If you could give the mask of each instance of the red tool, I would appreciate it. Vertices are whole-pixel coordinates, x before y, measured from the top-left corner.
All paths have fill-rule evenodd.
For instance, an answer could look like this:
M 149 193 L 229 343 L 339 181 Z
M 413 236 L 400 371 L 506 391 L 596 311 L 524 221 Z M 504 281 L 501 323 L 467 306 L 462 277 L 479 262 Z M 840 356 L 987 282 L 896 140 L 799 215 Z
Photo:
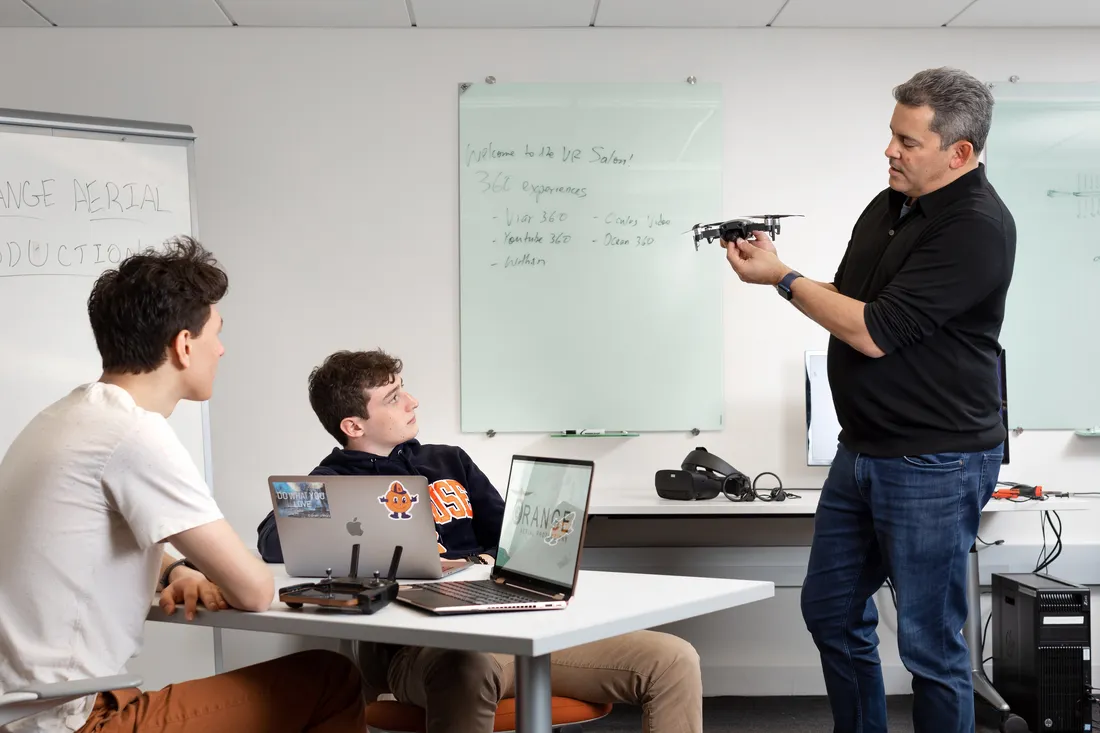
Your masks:
M 1017 484 L 1009 487 L 999 488 L 994 491 L 992 498 L 997 499 L 1043 499 L 1043 490 L 1041 485 L 1037 486 L 1033 486 L 1022 484 Z

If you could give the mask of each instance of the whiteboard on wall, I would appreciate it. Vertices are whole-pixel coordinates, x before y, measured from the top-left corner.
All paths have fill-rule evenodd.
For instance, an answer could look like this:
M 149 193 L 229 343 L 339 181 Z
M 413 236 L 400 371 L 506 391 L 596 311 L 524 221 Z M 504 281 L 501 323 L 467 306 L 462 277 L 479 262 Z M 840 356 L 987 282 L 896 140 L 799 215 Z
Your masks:
M 719 84 L 534 84 L 465 84 L 459 95 L 461 420 L 462 431 L 549 431 L 594 429 L 630 431 L 717 430 L 723 424 L 722 329 L 722 281 L 729 269 L 718 242 L 696 249 L 688 231 L 695 223 L 721 220 L 722 149 L 721 90 Z
M 993 84 L 995 107 L 985 157 L 988 178 L 1012 214 L 1018 232 L 1013 279 L 1008 292 L 1000 343 L 1011 358 L 1011 428 L 1087 430 L 1100 427 L 1100 321 L 1093 316 L 1100 287 L 1100 84 L 1042 83 Z
M 0 109 L 0 314 L 4 314 L 0 335 L 0 391 L 0 455 L 6 452 L 13 440 L 34 415 L 81 384 L 99 379 L 101 364 L 88 319 L 87 300 L 96 277 L 129 254 L 160 243 L 172 236 L 195 233 L 192 133 L 190 127 L 148 124 Z M 156 623 L 146 628 L 145 653 L 129 662 L 128 670 L 141 676 L 147 689 L 211 674 L 214 668 L 210 629 L 188 628 L 175 630 Z M 181 402 L 169 421 L 212 486 L 206 404 Z
M 6 318 L 0 333 L 0 389 L 6 397 L 0 415 L 0 451 L 4 451 L 33 416 L 77 386 L 100 378 L 101 364 L 88 319 L 87 300 L 95 278 L 129 254 L 162 244 L 167 237 L 194 233 L 191 163 L 193 137 L 190 128 L 0 110 L 0 311 Z M 204 404 L 182 402 L 169 420 L 188 450 L 211 482 Z

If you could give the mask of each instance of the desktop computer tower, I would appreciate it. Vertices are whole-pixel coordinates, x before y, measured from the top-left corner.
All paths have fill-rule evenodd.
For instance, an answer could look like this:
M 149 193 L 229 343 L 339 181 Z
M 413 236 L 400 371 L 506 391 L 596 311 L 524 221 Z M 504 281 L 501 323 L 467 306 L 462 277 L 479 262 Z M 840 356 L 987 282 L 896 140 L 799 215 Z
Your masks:
M 1089 588 L 1040 574 L 992 574 L 992 683 L 1015 714 L 1023 718 L 1032 733 L 1079 733 L 1092 730 L 1090 593 Z

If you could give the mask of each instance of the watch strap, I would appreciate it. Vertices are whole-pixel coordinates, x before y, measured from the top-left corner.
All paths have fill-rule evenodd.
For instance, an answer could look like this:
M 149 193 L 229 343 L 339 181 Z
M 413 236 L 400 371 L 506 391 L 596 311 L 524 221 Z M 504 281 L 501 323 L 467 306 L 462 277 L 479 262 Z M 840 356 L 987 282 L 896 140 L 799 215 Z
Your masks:
M 167 587 L 170 583 L 169 579 L 172 571 L 181 565 L 197 571 L 199 570 L 195 565 L 185 558 L 177 560 L 168 566 L 160 578 L 160 586 L 162 589 Z
M 790 301 L 793 297 L 793 293 L 791 289 L 793 282 L 797 279 L 803 277 L 799 272 L 792 270 L 784 276 L 776 286 L 777 291 L 785 298 Z

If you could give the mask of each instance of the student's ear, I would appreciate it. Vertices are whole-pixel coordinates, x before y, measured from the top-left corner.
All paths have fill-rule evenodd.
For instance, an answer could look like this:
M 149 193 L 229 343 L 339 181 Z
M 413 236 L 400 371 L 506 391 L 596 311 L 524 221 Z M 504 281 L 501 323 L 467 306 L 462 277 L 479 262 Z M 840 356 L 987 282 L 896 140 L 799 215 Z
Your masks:
M 363 436 L 363 428 L 358 418 L 348 417 L 341 420 L 340 427 L 343 433 L 350 438 L 355 438 Z
M 182 369 L 188 368 L 190 364 L 191 348 L 191 332 L 187 330 L 181 330 L 172 341 L 169 347 L 169 359 L 178 367 Z

